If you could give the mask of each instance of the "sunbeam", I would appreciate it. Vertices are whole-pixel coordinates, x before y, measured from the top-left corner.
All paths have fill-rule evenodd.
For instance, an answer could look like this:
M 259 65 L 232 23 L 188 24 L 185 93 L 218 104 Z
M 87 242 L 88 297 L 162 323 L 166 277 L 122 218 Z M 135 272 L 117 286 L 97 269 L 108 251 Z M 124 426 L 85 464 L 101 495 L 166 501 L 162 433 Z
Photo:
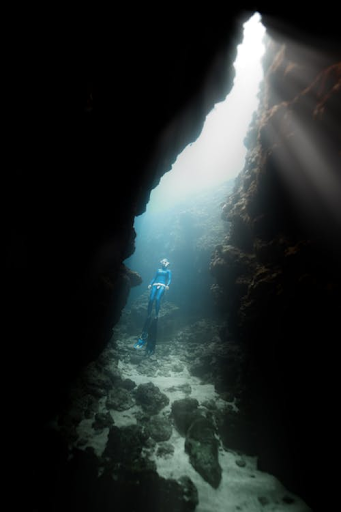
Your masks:
M 147 207 L 149 211 L 159 211 L 170 207 L 201 191 L 218 185 L 237 176 L 238 172 L 242 169 L 246 151 L 243 141 L 253 114 L 257 107 L 259 100 L 258 95 L 260 82 L 263 75 L 261 64 L 261 58 L 264 52 L 263 39 L 265 32 L 259 13 L 255 13 L 244 25 L 244 33 L 243 42 L 238 47 L 237 57 L 234 65 L 236 74 L 232 90 L 223 102 L 217 104 L 206 119 L 204 127 L 198 139 L 187 147 L 178 157 L 171 170 L 163 176 L 158 187 L 152 191 L 150 201 Z
M 320 238 L 333 244 L 338 240 L 341 226 L 341 165 L 339 149 L 340 130 L 333 130 L 340 115 L 341 65 L 337 64 L 331 65 L 324 71 L 311 80 L 318 63 L 328 57 L 296 45 L 297 56 L 304 56 L 304 66 L 294 68 L 290 61 L 290 54 L 286 54 L 284 46 L 281 56 L 282 61 L 276 64 L 283 69 L 278 73 L 273 95 L 278 103 L 275 107 L 268 110 L 261 129 L 261 142 L 270 145 L 268 160 L 273 172 L 277 175 L 284 188 L 294 211 L 300 221 L 302 229 L 316 239 Z M 278 77 L 290 73 L 293 86 L 289 91 L 284 89 Z M 327 120 L 325 112 L 327 103 L 329 115 Z M 334 122 L 330 112 L 335 112 Z

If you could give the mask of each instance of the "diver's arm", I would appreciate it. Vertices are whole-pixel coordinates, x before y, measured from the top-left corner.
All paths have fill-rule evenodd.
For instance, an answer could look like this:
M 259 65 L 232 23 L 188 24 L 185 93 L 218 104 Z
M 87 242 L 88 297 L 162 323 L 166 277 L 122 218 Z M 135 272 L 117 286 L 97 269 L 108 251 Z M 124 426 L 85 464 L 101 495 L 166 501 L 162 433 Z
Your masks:
M 166 289 L 168 290 L 172 280 L 172 274 L 170 270 L 168 270 L 168 280 L 166 284 Z
M 152 288 L 151 287 L 156 281 L 158 274 L 158 273 L 157 271 L 154 277 L 151 281 L 149 285 L 148 284 L 148 289 Z

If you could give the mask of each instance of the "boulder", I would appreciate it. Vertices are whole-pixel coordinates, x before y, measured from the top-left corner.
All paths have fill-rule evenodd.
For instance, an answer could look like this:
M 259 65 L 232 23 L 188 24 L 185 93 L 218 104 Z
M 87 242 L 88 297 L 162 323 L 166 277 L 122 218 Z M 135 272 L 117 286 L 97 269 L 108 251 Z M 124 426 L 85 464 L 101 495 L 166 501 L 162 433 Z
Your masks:
M 185 444 L 185 451 L 189 454 L 190 462 L 194 468 L 202 477 L 206 481 L 214 488 L 218 488 L 221 481 L 222 471 L 218 458 L 218 442 L 215 436 L 215 429 L 212 423 L 208 420 L 204 418 L 199 418 L 190 427 L 187 433 Z

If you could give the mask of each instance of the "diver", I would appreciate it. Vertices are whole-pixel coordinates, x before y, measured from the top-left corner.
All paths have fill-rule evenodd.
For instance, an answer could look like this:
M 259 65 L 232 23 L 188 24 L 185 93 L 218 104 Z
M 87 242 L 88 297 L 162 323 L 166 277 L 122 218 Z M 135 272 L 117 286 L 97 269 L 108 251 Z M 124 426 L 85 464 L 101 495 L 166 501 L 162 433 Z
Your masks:
M 158 270 L 148 286 L 151 291 L 150 293 L 147 311 L 147 317 L 141 334 L 137 342 L 135 343 L 134 348 L 139 349 L 143 347 L 147 341 L 149 335 L 149 338 L 147 348 L 147 352 L 154 353 L 156 338 L 156 327 L 161 304 L 161 300 L 166 290 L 168 290 L 172 280 L 172 274 L 168 267 L 171 263 L 165 258 L 160 261 L 161 266 Z M 155 302 L 155 316 L 154 320 L 151 319 L 154 302 Z
M 162 268 L 158 269 L 154 277 L 148 286 L 148 289 L 151 289 L 151 291 L 148 305 L 147 316 L 150 317 L 152 312 L 153 304 L 155 300 L 155 311 L 156 315 L 155 318 L 158 318 L 159 310 L 160 310 L 161 300 L 165 292 L 165 290 L 169 290 L 169 286 L 172 278 L 171 271 L 167 268 L 170 264 L 168 260 L 165 258 L 160 261 Z

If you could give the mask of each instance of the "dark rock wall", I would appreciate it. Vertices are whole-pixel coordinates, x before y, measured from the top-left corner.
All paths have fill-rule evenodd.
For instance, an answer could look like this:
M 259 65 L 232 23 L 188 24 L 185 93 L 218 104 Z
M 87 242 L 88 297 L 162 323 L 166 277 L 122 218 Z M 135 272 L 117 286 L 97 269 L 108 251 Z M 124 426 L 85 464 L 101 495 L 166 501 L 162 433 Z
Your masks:
M 249 358 L 244 370 L 245 387 L 244 405 L 258 425 L 262 437 L 259 441 L 260 467 L 277 475 L 311 504 L 316 504 L 321 487 L 317 467 L 331 462 L 326 452 L 326 436 L 332 436 L 335 421 L 334 414 L 337 380 L 337 365 L 335 361 L 341 309 L 341 174 L 341 142 L 339 128 L 341 117 L 341 60 L 332 52 L 310 47 L 294 41 L 269 39 L 264 60 L 265 78 L 261 96 L 261 105 L 247 136 L 248 153 L 244 169 L 236 181 L 235 190 L 223 207 L 222 218 L 231 223 L 229 235 L 212 256 L 211 270 L 217 282 L 212 291 L 221 310 L 225 312 L 229 328 L 244 346 Z M 323 453 L 316 454 L 317 444 Z
M 206 116 L 216 102 L 222 100 L 232 85 L 234 73 L 232 65 L 242 33 L 242 23 L 250 15 L 237 10 L 229 17 L 217 19 L 213 11 L 198 11 L 195 24 L 191 14 L 174 9 L 165 16 L 148 7 L 135 7 L 132 13 L 122 6 L 115 14 L 101 12 L 99 20 L 93 10 L 63 16 L 62 12 L 47 16 L 44 24 L 34 22 L 34 11 L 17 16 L 12 35 L 8 74 L 8 132 L 10 139 L 11 158 L 6 163 L 12 167 L 5 173 L 5 230 L 7 266 L 5 274 L 6 318 L 10 340 L 8 357 L 20 356 L 18 372 L 31 397 L 41 396 L 40 400 L 31 400 L 30 406 L 35 408 L 34 415 L 48 415 L 67 383 L 86 362 L 98 356 L 108 341 L 129 293 L 131 279 L 122 263 L 134 250 L 134 217 L 144 211 L 150 192 L 164 172 L 168 171 L 180 151 L 200 133 Z
M 28 13 L 23 9 L 5 18 L 8 37 L 4 61 L 5 164 L 3 176 L 5 260 L 3 290 L 5 298 L 3 360 L 8 371 L 4 372 L 4 409 L 10 421 L 4 425 L 9 477 L 15 487 L 27 487 L 27 496 L 31 495 L 40 456 L 54 448 L 45 443 L 43 428 L 65 402 L 69 386 L 86 363 L 97 358 L 109 340 L 137 276 L 130 274 L 122 263 L 134 250 L 134 217 L 144 211 L 150 192 L 187 144 L 194 141 L 201 131 L 205 118 L 216 102 L 221 101 L 232 86 L 234 74 L 232 66 L 242 34 L 242 24 L 251 15 L 236 8 L 229 16 L 216 16 L 215 9 L 197 9 L 194 23 L 193 13 L 172 5 L 162 12 L 151 6 L 122 5 L 95 13 L 95 6 L 88 6 L 76 13 L 71 9 L 39 12 L 31 6 Z M 18 465 L 30 464 L 29 474 L 24 478 Z M 13 501 L 22 499 L 17 492 L 12 492 Z

